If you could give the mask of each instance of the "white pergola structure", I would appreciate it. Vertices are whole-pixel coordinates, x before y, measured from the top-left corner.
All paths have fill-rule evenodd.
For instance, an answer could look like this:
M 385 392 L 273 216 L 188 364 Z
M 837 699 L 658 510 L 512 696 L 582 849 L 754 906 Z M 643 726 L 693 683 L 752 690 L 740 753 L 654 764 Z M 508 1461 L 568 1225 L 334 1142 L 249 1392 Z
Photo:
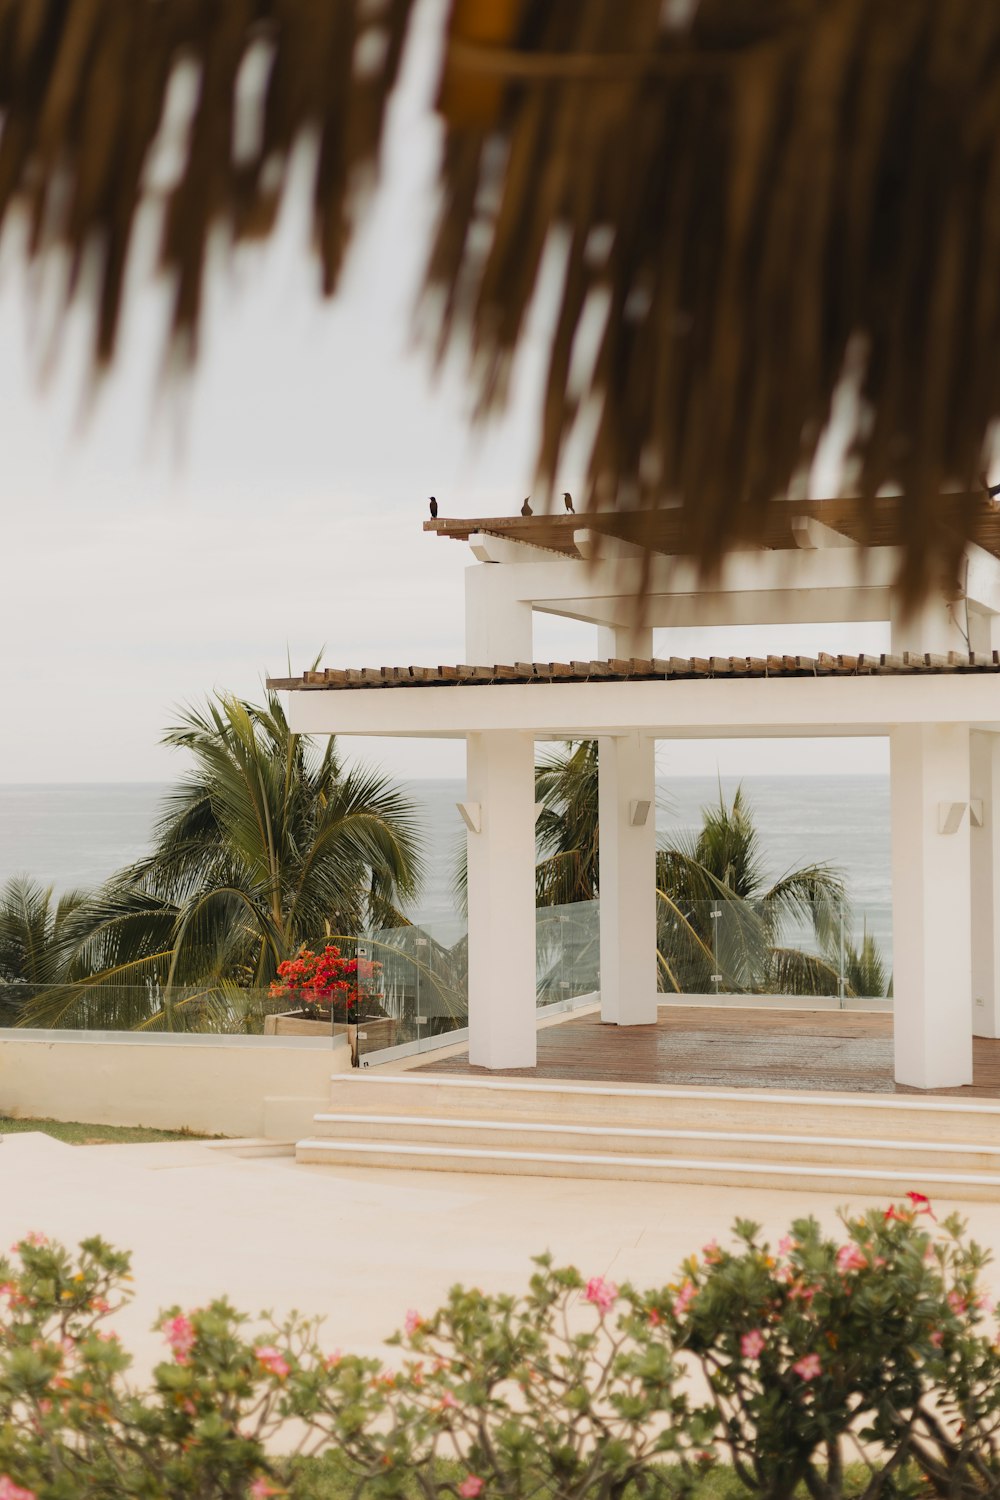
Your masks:
M 611 1026 L 647 1025 L 657 1019 L 655 875 L 655 743 L 663 738 L 889 736 L 890 746 L 896 1080 L 922 1089 L 953 1087 L 972 1082 L 972 1035 L 1000 1036 L 1000 657 L 1000 515 L 980 528 L 984 545 L 969 545 L 958 598 L 934 597 L 915 616 L 903 614 L 894 588 L 900 560 L 894 545 L 858 546 L 863 520 L 844 502 L 788 503 L 788 515 L 765 545 L 732 554 L 707 586 L 683 552 L 665 511 L 648 554 L 628 538 L 627 519 L 609 515 L 431 521 L 424 528 L 468 543 L 475 559 L 466 572 L 465 667 L 321 670 L 271 684 L 291 690 L 290 722 L 301 733 L 463 738 L 467 747 L 470 1062 L 492 1069 L 533 1067 L 536 1059 L 534 741 L 597 739 L 599 746 L 601 1012 Z M 892 651 L 881 657 L 653 658 L 654 627 L 806 623 L 889 620 Z M 570 617 L 598 627 L 594 661 L 535 664 L 531 624 L 536 610 Z M 646 601 L 643 625 L 635 625 L 635 600 L 642 584 Z

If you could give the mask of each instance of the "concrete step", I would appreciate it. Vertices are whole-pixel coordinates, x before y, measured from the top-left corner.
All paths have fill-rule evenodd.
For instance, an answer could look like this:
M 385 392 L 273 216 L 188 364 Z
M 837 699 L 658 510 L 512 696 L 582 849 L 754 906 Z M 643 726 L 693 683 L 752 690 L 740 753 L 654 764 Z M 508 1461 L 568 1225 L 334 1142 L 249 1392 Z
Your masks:
M 607 1128 L 611 1120 L 616 1127 L 729 1131 L 841 1140 L 931 1141 L 959 1146 L 1000 1147 L 1000 1103 L 891 1095 L 842 1095 L 689 1088 L 657 1088 L 561 1082 L 399 1074 L 368 1077 L 337 1075 L 332 1082 L 331 1113 L 374 1116 L 428 1116 L 441 1120 L 501 1119 L 507 1123 L 537 1123 Z
M 1000 1200 L 1000 1103 L 888 1096 L 807 1094 L 444 1076 L 382 1075 L 364 1077 L 335 1075 L 329 1109 L 316 1114 L 313 1132 L 296 1147 L 298 1162 L 445 1171 L 752 1185 L 897 1196 L 911 1189 L 957 1198 Z
M 898 1196 L 913 1186 L 913 1172 L 903 1174 L 889 1166 L 860 1165 L 848 1158 L 840 1163 L 764 1162 L 738 1157 L 658 1156 L 597 1152 L 573 1152 L 354 1140 L 335 1137 L 314 1137 L 298 1142 L 297 1159 L 300 1163 L 343 1167 L 360 1166 L 413 1170 L 668 1182 Z M 951 1198 L 994 1201 L 1000 1198 L 1000 1173 L 920 1169 L 919 1190 Z
M 735 1130 L 678 1129 L 622 1126 L 613 1119 L 599 1125 L 444 1116 L 337 1112 L 323 1112 L 315 1116 L 316 1138 L 329 1134 L 340 1140 L 484 1148 L 517 1151 L 554 1150 L 563 1154 L 686 1156 L 696 1151 L 700 1157 L 722 1158 L 737 1155 L 761 1162 L 836 1163 L 846 1158 L 911 1175 L 922 1164 L 938 1170 L 1000 1172 L 1000 1147 L 982 1143 L 872 1138 L 852 1136 L 830 1137 Z

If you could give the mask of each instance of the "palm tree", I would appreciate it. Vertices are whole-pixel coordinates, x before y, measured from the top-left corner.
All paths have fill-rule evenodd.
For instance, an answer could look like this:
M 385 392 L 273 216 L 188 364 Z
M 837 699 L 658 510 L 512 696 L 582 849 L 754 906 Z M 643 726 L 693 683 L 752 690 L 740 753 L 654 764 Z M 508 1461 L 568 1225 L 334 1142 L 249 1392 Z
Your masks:
M 697 992 L 723 983 L 727 989 L 811 994 L 837 993 L 838 971 L 827 958 L 779 944 L 780 931 L 787 922 L 811 927 L 822 955 L 838 932 L 847 901 L 842 877 L 827 864 L 813 864 L 790 871 L 770 885 L 763 874 L 759 834 L 740 786 L 728 804 L 720 787 L 717 805 L 704 808 L 702 827 L 692 838 L 657 852 L 661 974 L 672 989 Z
M 685 993 L 707 992 L 719 986 L 740 991 L 819 995 L 840 993 L 840 972 L 846 973 L 846 993 L 883 994 L 885 987 L 877 946 L 866 934 L 861 957 L 841 971 L 839 949 L 840 927 L 847 909 L 843 878 L 826 864 L 813 864 L 789 872 L 775 883 L 765 880 L 758 833 L 741 787 L 727 804 L 720 787 L 718 804 L 704 809 L 702 827 L 693 838 L 657 851 L 658 965 L 662 987 Z M 599 894 L 598 796 L 598 742 L 586 741 L 553 751 L 536 769 L 536 797 L 543 805 L 538 824 L 537 905 L 543 907 L 592 900 Z M 812 931 L 817 952 L 780 943 L 781 929 L 789 924 Z
M 164 741 L 191 754 L 194 765 L 166 799 L 151 854 L 120 873 L 76 913 L 67 930 L 75 940 L 75 965 L 89 974 L 88 988 L 113 989 L 138 1018 L 181 1019 L 180 1009 L 195 1011 L 221 994 L 230 1004 L 242 993 L 267 989 L 280 963 L 303 944 L 402 922 L 397 905 L 417 889 L 421 867 L 415 810 L 407 798 L 382 775 L 362 768 L 343 770 L 332 737 L 318 753 L 289 727 L 278 697 L 271 693 L 260 706 L 220 693 L 202 710 L 190 709 Z M 88 997 L 75 988 L 38 1000 L 29 1008 L 33 1021 L 62 1025 Z
M 599 886 L 598 802 L 598 748 L 596 739 L 562 747 L 552 752 L 535 767 L 535 799 L 543 805 L 536 823 L 536 845 L 540 858 L 536 868 L 536 905 L 541 906 L 561 905 L 595 899 Z
M 88 898 L 84 892 L 68 891 L 55 901 L 52 886 L 46 887 L 28 877 L 16 876 L 8 880 L 0 890 L 0 1024 L 11 1024 L 18 1016 L 26 1000 L 36 993 L 36 987 L 60 983 L 73 973 L 73 920 Z
M 443 125 L 438 222 L 427 264 L 430 347 L 474 349 L 479 412 L 505 401 L 517 352 L 538 333 L 530 312 L 554 238 L 566 251 L 553 284 L 546 383 L 537 408 L 539 488 L 550 492 L 583 403 L 596 412 L 586 491 L 636 541 L 678 501 L 674 549 L 706 561 L 788 519 L 782 497 L 809 466 L 845 375 L 856 388 L 857 537 L 898 542 L 911 592 L 935 579 L 982 526 L 983 504 L 942 494 L 943 480 L 973 488 L 997 413 L 1000 319 L 994 272 L 1000 235 L 992 208 L 1000 146 L 992 120 L 1000 10 L 979 0 L 844 0 L 778 5 L 719 0 L 680 5 L 533 0 L 532 5 L 450 6 L 436 104 Z M 274 233 L 284 188 L 301 161 L 300 142 L 314 143 L 309 240 L 325 294 L 335 290 L 413 32 L 417 0 L 389 0 L 374 17 L 368 0 L 257 0 L 246 6 L 111 0 L 39 7 L 37 0 L 6 0 L 0 32 L 0 107 L 5 139 L 0 220 L 20 206 L 31 225 L 26 255 L 94 266 L 94 276 L 69 278 L 71 290 L 94 297 L 97 359 L 111 359 L 142 210 L 164 192 L 159 262 L 174 281 L 173 330 L 180 352 L 194 355 L 212 245 Z M 611 308 L 585 386 L 572 350 L 599 294 Z M 172 86 L 181 67 L 200 77 L 189 121 L 178 122 Z M 879 491 L 888 481 L 902 488 L 906 503 L 884 506 Z M 173 166 L 164 190 L 162 121 Z

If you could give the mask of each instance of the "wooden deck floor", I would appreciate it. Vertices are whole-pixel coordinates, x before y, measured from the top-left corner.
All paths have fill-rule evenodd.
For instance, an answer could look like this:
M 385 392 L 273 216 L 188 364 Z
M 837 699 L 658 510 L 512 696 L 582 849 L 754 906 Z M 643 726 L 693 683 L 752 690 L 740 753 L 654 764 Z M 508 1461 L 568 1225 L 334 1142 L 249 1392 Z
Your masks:
M 466 1053 L 420 1066 L 421 1071 L 476 1075 L 601 1081 L 626 1083 L 856 1092 L 918 1092 L 894 1085 L 892 1065 L 892 1015 L 872 1013 L 756 1010 L 748 1008 L 670 1007 L 661 1007 L 658 1025 L 621 1028 L 601 1025 L 599 1014 L 580 1015 L 538 1031 L 538 1068 L 494 1073 L 469 1065 Z M 938 1091 L 956 1096 L 1000 1098 L 1000 1040 L 974 1039 L 974 1083 L 968 1087 Z

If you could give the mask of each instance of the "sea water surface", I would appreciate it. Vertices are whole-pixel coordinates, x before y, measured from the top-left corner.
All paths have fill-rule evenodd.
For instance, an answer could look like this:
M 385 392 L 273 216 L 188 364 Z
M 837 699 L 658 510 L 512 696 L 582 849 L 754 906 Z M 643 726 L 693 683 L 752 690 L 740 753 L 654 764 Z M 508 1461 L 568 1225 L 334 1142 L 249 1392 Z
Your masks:
M 662 841 L 693 836 L 700 825 L 702 808 L 732 794 L 741 784 L 759 829 L 763 868 L 770 881 L 801 865 L 827 861 L 843 872 L 858 929 L 865 914 L 880 936 L 887 929 L 890 892 L 889 787 L 887 776 L 782 776 L 717 779 L 713 777 L 678 777 L 658 782 L 657 826 Z M 93 887 L 149 849 L 159 808 L 168 786 L 157 783 L 0 784 L 0 884 L 13 874 L 27 874 L 60 890 Z M 420 780 L 406 784 L 419 810 L 426 847 L 427 880 L 410 916 L 427 921 L 454 915 L 453 876 L 464 835 L 456 804 L 465 794 L 461 780 Z

